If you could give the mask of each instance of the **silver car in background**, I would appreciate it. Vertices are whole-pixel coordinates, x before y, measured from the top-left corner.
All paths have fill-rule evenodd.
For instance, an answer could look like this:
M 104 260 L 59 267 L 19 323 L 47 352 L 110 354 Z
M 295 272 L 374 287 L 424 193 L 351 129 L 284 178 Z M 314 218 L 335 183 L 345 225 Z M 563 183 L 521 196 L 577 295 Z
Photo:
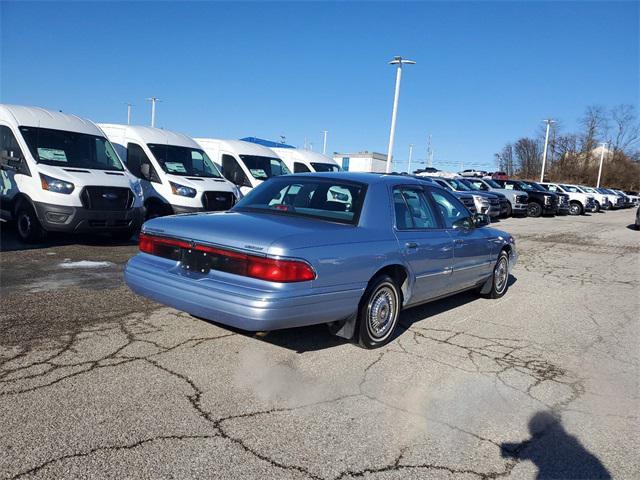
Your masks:
M 356 341 L 367 349 L 382 346 L 392 338 L 402 309 L 471 289 L 491 298 L 502 297 L 508 288 L 509 274 L 517 259 L 515 240 L 509 233 L 484 226 L 489 222 L 486 215 L 472 214 L 449 192 L 408 176 L 338 172 L 275 176 L 254 189 L 228 212 L 189 214 L 159 218 L 145 222 L 140 238 L 140 253 L 129 261 L 125 270 L 125 282 L 137 293 L 196 316 L 246 330 L 260 331 L 327 323 L 333 333 Z

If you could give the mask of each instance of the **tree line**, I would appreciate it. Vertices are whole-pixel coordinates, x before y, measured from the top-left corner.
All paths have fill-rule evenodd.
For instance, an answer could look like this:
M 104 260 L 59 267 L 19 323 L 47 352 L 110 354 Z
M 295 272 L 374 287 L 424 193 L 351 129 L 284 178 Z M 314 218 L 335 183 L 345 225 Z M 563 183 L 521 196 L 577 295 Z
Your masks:
M 635 106 L 625 104 L 610 108 L 598 106 L 589 106 L 579 121 L 579 130 L 575 132 L 564 132 L 560 122 L 553 123 L 550 130 L 545 171 L 545 181 L 563 182 L 590 185 L 596 185 L 602 148 L 601 143 L 606 142 L 607 146 L 605 150 L 601 186 L 636 191 L 640 190 L 640 127 Z M 525 179 L 539 180 L 542 164 L 546 126 L 542 126 L 534 137 L 523 137 L 512 143 L 507 143 L 501 151 L 495 155 L 498 168 L 508 175 Z

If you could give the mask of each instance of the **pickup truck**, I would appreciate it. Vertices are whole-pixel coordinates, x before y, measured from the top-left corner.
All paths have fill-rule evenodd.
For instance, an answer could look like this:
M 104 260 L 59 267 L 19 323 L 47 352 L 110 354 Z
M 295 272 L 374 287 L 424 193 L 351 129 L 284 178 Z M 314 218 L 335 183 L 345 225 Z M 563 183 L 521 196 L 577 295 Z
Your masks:
M 527 212 L 529 217 L 539 217 L 543 215 L 556 215 L 558 212 L 558 196 L 554 193 L 548 191 L 533 182 L 529 182 L 517 180 L 497 180 L 495 181 L 506 189 L 525 191 L 529 195 Z
M 440 187 L 450 191 L 454 191 L 461 192 L 472 195 L 475 203 L 476 209 L 478 213 L 485 214 L 494 219 L 500 216 L 501 213 L 500 200 L 497 195 L 487 192 L 477 192 L 472 190 L 459 180 L 450 178 L 431 177 Z
M 551 192 L 568 195 L 569 201 L 569 215 L 580 215 L 587 211 L 592 211 L 595 207 L 594 198 L 572 186 L 547 182 L 541 182 L 540 185 Z
M 494 180 L 486 178 L 482 179 L 478 178 L 470 178 L 465 179 L 465 183 L 476 190 L 487 191 L 493 193 L 499 193 L 505 196 L 509 203 L 508 206 L 506 216 L 527 216 L 528 200 L 528 194 L 522 191 L 509 189 L 504 188 Z

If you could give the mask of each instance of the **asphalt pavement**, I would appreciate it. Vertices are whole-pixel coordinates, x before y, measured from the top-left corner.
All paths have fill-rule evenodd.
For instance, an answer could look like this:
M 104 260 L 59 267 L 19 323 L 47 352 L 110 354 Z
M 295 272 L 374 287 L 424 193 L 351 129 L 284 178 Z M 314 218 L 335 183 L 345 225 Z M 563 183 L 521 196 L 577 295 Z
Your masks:
M 58 237 L 25 250 L 7 224 L 0 224 L 0 478 L 238 478 L 272 479 L 551 478 L 640 478 L 640 446 L 640 232 L 631 230 L 635 209 L 573 217 L 509 219 L 494 225 L 515 235 L 520 256 L 505 297 L 492 301 L 466 293 L 402 312 L 399 335 L 383 349 L 368 351 L 329 335 L 323 326 L 250 335 L 197 319 L 134 295 L 122 282 L 123 265 L 138 250 L 134 242 L 114 245 L 108 238 Z

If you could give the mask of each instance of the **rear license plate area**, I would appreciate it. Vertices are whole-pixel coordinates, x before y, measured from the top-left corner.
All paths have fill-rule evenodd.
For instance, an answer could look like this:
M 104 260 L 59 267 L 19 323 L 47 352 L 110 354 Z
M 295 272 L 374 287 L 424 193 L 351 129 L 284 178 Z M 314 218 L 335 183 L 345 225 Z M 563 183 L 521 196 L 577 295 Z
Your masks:
M 204 274 L 208 274 L 211 268 L 210 257 L 204 252 L 192 249 L 183 249 L 180 263 L 182 270 Z

